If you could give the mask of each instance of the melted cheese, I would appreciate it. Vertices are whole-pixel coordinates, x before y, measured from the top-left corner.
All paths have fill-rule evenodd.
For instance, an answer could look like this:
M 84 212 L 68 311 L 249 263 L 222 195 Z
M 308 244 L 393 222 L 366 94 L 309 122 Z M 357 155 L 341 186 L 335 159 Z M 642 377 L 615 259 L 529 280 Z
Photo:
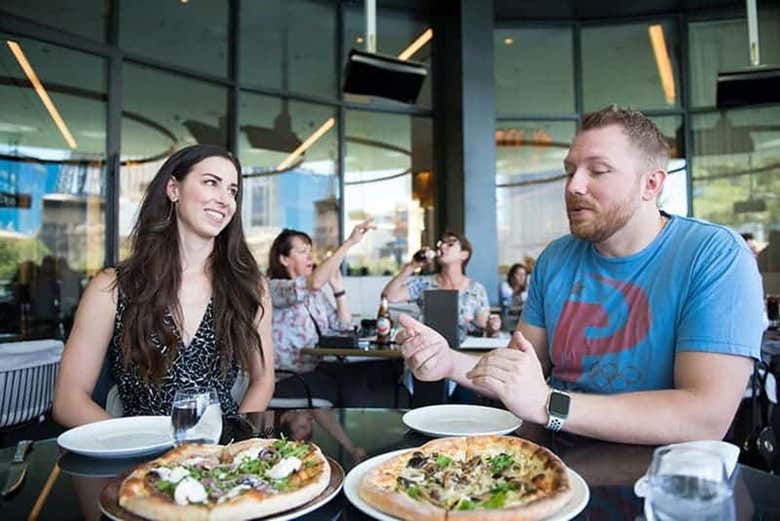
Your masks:
M 157 473 L 159 477 L 163 480 L 168 481 L 174 483 L 178 483 L 184 478 L 190 475 L 190 471 L 183 467 L 178 466 L 171 469 L 164 467 L 160 467 L 152 469 L 152 473 L 153 472 Z
M 238 463 L 246 459 L 250 460 L 257 459 L 260 453 L 264 448 L 260 446 L 252 446 L 250 448 L 240 452 L 234 457 L 234 463 Z
M 272 479 L 283 479 L 299 469 L 302 464 L 301 460 L 297 457 L 291 456 L 281 460 L 265 473 L 266 475 Z
M 180 505 L 186 505 L 189 503 L 203 503 L 208 499 L 208 495 L 203 485 L 190 476 L 180 481 L 175 490 L 174 495 L 175 502 Z

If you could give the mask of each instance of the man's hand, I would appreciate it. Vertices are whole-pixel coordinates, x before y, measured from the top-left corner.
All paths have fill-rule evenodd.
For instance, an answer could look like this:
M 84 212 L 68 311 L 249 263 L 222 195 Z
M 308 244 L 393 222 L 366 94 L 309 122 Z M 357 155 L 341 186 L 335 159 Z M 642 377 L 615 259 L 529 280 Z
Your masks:
M 400 314 L 399 321 L 403 328 L 396 336 L 395 340 L 399 345 L 407 365 L 417 379 L 424 381 L 435 381 L 450 377 L 454 369 L 453 354 L 444 338 L 436 331 L 424 325 L 405 314 Z
M 506 407 L 523 419 L 542 424 L 547 422 L 546 404 L 550 390 L 545 381 L 541 365 L 532 344 L 517 330 L 513 335 L 508 348 L 494 350 L 483 356 L 477 364 L 466 375 L 475 385 L 486 388 L 496 394 Z

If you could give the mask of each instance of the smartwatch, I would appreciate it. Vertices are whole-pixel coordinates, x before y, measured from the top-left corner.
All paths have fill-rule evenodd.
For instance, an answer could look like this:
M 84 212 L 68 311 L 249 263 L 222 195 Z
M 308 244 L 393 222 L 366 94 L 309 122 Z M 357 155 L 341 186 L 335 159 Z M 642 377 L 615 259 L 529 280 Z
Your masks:
M 548 399 L 547 407 L 548 417 L 548 421 L 545 427 L 550 430 L 555 431 L 560 431 L 564 423 L 568 416 L 570 407 L 570 397 L 567 393 L 553 388 Z

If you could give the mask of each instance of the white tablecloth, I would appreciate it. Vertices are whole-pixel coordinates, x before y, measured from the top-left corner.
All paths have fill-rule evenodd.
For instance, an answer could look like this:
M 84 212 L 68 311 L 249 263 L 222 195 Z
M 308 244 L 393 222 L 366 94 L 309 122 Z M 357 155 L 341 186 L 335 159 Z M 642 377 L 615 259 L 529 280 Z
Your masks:
M 0 427 L 22 423 L 41 415 L 50 408 L 53 398 L 54 381 L 64 346 L 62 341 L 53 339 L 5 343 L 0 343 Z

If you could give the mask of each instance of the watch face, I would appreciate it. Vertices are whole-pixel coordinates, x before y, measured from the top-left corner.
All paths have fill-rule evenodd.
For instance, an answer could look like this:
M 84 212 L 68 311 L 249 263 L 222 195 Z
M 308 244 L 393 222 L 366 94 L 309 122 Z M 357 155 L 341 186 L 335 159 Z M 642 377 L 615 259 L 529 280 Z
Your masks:
M 569 411 L 570 400 L 569 396 L 558 392 L 552 392 L 550 396 L 549 411 L 565 418 L 568 415 Z

